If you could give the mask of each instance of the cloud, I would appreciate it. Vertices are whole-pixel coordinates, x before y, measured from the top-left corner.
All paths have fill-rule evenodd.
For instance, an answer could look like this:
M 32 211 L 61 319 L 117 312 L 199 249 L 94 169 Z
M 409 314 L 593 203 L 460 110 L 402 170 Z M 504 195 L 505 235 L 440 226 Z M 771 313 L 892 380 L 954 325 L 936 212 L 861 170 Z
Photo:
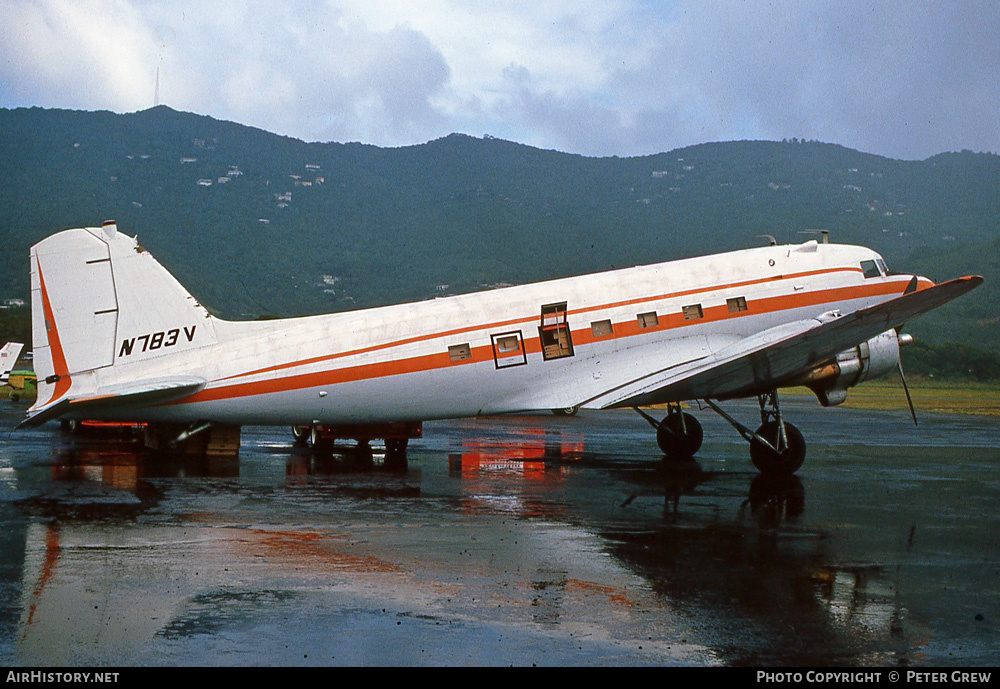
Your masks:
M 599 3 L 534 3 L 384 0 L 366 2 L 291 0 L 285 2 L 116 0 L 0 0 L 0 107 L 25 105 L 130 111 L 152 106 L 156 71 L 159 66 L 161 101 L 176 108 L 233 120 L 307 140 L 363 141 L 380 145 L 416 144 L 455 131 L 499 136 L 539 146 L 592 155 L 642 155 L 710 140 L 803 138 L 829 141 L 890 156 L 918 158 L 954 149 L 1000 150 L 994 110 L 1000 96 L 1000 8 L 990 1 L 882 3 L 863 0 L 770 3 L 711 0 L 610 0 Z
M 0 5 L 0 44 L 2 48 L 2 95 L 4 100 L 53 107 L 87 107 L 95 103 L 104 108 L 119 110 L 130 106 L 141 89 L 148 100 L 152 97 L 154 69 L 149 49 L 152 45 L 142 19 L 127 3 L 63 2 L 36 0 L 21 2 L 7 0 Z M 106 10 L 114 13 L 114 21 L 104 22 Z
M 1000 13 L 993 4 L 965 3 L 940 7 L 935 3 L 915 2 L 892 5 L 860 1 L 829 3 L 683 3 L 683 13 L 673 25 L 660 57 L 697 92 L 696 107 L 721 136 L 800 137 L 842 143 L 865 150 L 905 157 L 923 157 L 953 146 L 961 139 L 996 149 L 998 142 L 974 133 L 971 121 L 951 119 L 961 111 L 973 119 L 987 116 L 988 100 L 983 94 L 1000 95 L 997 83 L 998 47 L 995 39 Z M 963 132 L 950 140 L 946 132 Z
M 361 25 L 345 25 L 342 13 L 336 7 L 301 1 L 270 6 L 267 12 L 235 2 L 232 12 L 219 10 L 219 3 L 195 3 L 173 24 L 179 43 L 163 61 L 163 101 L 180 109 L 204 112 L 208 102 L 214 115 L 309 140 L 361 140 L 393 145 L 431 138 L 445 125 L 431 101 L 448 79 L 448 67 L 438 51 L 420 33 L 399 26 L 384 31 L 370 31 Z

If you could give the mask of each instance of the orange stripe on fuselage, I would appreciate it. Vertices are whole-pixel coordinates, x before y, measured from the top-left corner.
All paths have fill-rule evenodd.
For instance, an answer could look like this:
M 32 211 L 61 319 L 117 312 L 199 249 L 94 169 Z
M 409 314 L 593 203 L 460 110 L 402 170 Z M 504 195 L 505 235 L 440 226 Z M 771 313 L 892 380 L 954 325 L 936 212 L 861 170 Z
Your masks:
M 50 353 L 53 364 L 54 373 L 57 377 L 53 394 L 45 404 L 53 402 L 61 398 L 69 389 L 71 385 L 68 368 L 45 285 L 39 261 L 36 255 L 36 263 L 38 270 L 43 311 L 47 339 L 50 349 Z
M 530 325 L 537 321 L 538 316 L 529 316 L 483 324 L 479 324 L 438 332 L 424 334 L 368 347 L 278 364 L 221 378 L 217 382 L 225 381 L 279 371 L 369 353 L 444 337 L 485 330 L 493 330 L 521 324 Z M 839 272 L 862 272 L 860 268 L 850 267 L 836 267 L 802 272 L 789 275 L 780 275 L 724 284 L 705 288 L 697 288 L 568 310 L 568 317 L 592 312 L 612 309 L 715 291 L 741 288 L 788 279 L 798 279 Z M 653 332 L 664 327 L 645 328 L 642 332 Z
M 493 361 L 492 346 L 475 346 L 469 359 L 453 362 L 446 351 L 397 360 L 365 364 L 324 371 L 300 374 L 273 379 L 208 388 L 170 404 L 188 404 L 283 392 L 305 388 L 435 370 L 452 366 Z M 588 326 L 571 331 L 574 345 L 581 346 L 598 342 L 731 319 L 777 312 L 826 303 L 902 293 L 907 284 L 898 280 L 857 285 L 747 300 L 748 310 L 730 313 L 726 304 L 705 308 L 701 319 L 685 320 L 682 313 L 663 314 L 658 325 L 640 330 L 636 321 L 632 320 L 614 324 L 612 335 L 594 338 Z M 287 364 L 282 364 L 224 378 L 219 381 L 277 371 L 293 367 L 391 348 L 461 333 L 486 330 L 523 323 L 531 324 L 537 322 L 537 316 L 533 316 L 422 335 L 393 342 Z M 796 277 L 848 270 L 861 272 L 852 268 L 840 268 L 778 278 L 770 278 L 619 302 L 607 305 L 583 308 L 569 313 L 576 314 L 743 286 Z M 538 337 L 524 339 L 526 353 L 539 353 L 541 349 Z

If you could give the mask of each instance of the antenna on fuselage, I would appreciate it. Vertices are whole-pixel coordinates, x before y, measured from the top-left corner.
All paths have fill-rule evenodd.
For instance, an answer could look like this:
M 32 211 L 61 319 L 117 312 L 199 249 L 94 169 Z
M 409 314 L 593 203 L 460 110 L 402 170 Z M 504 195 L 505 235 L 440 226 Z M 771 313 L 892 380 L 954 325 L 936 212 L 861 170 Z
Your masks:
M 821 229 L 808 229 L 800 231 L 800 234 L 822 234 L 822 244 L 829 244 L 829 230 Z
M 774 246 L 778 243 L 775 237 L 769 234 L 762 234 L 760 235 L 756 235 L 756 238 L 765 238 L 769 240 L 769 245 Z

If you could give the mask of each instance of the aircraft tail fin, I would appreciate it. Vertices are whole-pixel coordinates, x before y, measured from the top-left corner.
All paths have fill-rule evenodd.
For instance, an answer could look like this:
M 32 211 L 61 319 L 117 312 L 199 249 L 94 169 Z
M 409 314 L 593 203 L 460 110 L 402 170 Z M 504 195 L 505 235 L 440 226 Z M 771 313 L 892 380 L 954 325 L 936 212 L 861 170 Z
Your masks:
M 33 358 L 38 384 L 38 400 L 28 413 L 33 417 L 62 402 L 92 398 L 105 388 L 129 384 L 133 390 L 142 381 L 172 375 L 169 355 L 216 343 L 216 334 L 212 316 L 134 239 L 118 232 L 115 224 L 109 221 L 100 228 L 70 229 L 53 235 L 31 247 L 31 293 Z
M 13 342 L 7 342 L 0 351 L 0 384 L 5 384 L 9 382 L 9 376 L 14 367 L 23 347 L 23 343 Z

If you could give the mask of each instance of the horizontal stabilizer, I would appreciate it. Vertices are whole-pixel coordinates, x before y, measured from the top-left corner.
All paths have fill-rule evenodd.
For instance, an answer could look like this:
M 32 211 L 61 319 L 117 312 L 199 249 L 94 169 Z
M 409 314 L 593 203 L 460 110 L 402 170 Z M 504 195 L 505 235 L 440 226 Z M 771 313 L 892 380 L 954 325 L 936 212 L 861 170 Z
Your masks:
M 42 408 L 33 411 L 29 417 L 18 426 L 20 428 L 37 426 L 47 421 L 71 414 L 74 418 L 112 408 L 119 415 L 124 408 L 140 408 L 174 401 L 199 391 L 204 387 L 207 381 L 203 378 L 191 376 L 176 376 L 165 378 L 158 378 L 106 386 L 84 396 L 76 397 L 70 395 Z

